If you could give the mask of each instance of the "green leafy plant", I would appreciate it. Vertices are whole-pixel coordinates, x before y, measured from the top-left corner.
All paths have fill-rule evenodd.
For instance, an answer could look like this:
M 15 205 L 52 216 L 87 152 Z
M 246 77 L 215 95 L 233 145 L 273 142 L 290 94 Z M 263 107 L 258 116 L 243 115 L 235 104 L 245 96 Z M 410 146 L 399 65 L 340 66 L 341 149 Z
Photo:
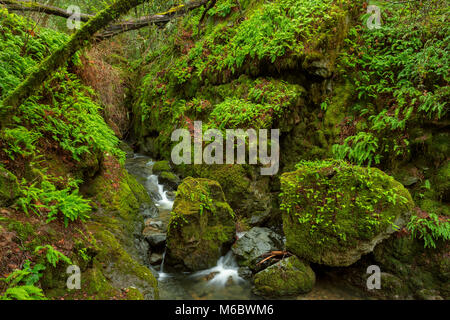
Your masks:
M 27 286 L 32 286 L 36 284 L 42 276 L 41 271 L 45 270 L 45 266 L 41 264 L 36 264 L 31 268 L 31 263 L 28 259 L 24 264 L 23 269 L 17 269 L 12 273 L 5 279 L 0 279 L 7 283 L 11 286 L 15 286 L 21 283 L 25 284 Z
M 446 217 L 440 217 L 434 213 L 430 213 L 427 217 L 420 217 L 416 215 L 413 215 L 407 225 L 408 230 L 409 230 L 414 238 L 423 239 L 425 248 L 436 248 L 436 241 L 441 240 L 445 241 L 450 239 L 450 223 Z
M 23 286 L 19 286 L 8 288 L 4 294 L 0 296 L 0 300 L 46 300 L 46 296 L 45 298 L 43 291 L 39 288 L 31 285 L 27 285 Z
M 379 165 L 381 156 L 378 152 L 379 148 L 378 139 L 370 133 L 364 132 L 360 132 L 355 136 L 351 136 L 346 138 L 343 145 L 334 144 L 332 150 L 336 158 L 341 160 L 348 159 L 353 162 L 359 165 L 366 164 L 369 166 L 374 162 Z
M 18 203 L 25 212 L 29 213 L 30 210 L 39 215 L 46 212 L 47 218 L 47 223 L 57 219 L 58 215 L 61 213 L 63 217 L 65 226 L 68 226 L 69 221 L 74 221 L 77 219 L 84 221 L 89 218 L 89 214 L 92 210 L 88 200 L 84 199 L 81 195 L 78 194 L 78 189 L 73 190 L 69 187 L 60 191 L 50 181 L 44 180 L 38 188 L 36 183 L 28 186 L 26 181 L 22 181 L 22 196 L 18 199 Z
M 60 252 L 50 245 L 47 245 L 43 246 L 39 246 L 35 248 L 34 252 L 36 253 L 40 253 L 44 251 L 46 252 L 46 258 L 49 263 L 54 267 L 56 267 L 57 263 L 61 261 L 62 261 L 68 264 L 72 264 L 72 261 L 66 256 L 62 253 Z

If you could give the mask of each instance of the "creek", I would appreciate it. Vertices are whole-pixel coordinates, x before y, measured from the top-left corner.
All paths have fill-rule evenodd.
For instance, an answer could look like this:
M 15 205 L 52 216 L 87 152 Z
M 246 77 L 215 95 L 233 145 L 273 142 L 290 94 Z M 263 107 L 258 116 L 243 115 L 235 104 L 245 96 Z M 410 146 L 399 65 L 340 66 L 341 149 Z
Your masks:
M 158 252 L 152 252 L 148 259 L 150 268 L 157 278 L 161 299 L 172 300 L 239 300 L 262 299 L 252 293 L 252 283 L 239 276 L 238 271 L 239 267 L 231 251 L 219 259 L 215 267 L 194 273 L 173 273 L 166 271 L 164 263 L 165 248 L 161 247 Z M 159 235 L 165 236 L 169 222 L 175 195 L 173 191 L 168 190 L 160 183 L 157 175 L 153 174 L 152 169 L 154 162 L 151 158 L 140 154 L 136 154 L 126 160 L 126 168 L 146 189 L 155 205 L 144 206 L 141 210 L 145 220 L 144 237 Z M 361 295 L 359 291 L 339 285 L 329 277 L 324 276 L 317 279 L 315 288 L 309 293 L 295 297 L 297 299 L 309 299 L 313 300 L 326 299 L 363 299 L 367 297 Z

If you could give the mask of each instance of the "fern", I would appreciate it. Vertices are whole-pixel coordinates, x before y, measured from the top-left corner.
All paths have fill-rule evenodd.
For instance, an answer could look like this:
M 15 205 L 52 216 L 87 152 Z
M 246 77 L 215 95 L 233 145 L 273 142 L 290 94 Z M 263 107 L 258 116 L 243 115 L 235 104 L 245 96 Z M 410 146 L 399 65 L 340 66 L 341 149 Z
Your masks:
M 430 248 L 428 247 L 436 248 L 436 241 L 441 240 L 445 241 L 450 239 L 450 223 L 446 217 L 441 220 L 439 216 L 433 213 L 430 213 L 428 218 L 421 218 L 416 215 L 412 216 L 407 226 L 408 230 L 410 230 L 414 238 L 423 239 L 425 248 Z
M 46 300 L 46 298 L 44 294 L 40 288 L 30 285 L 26 285 L 24 286 L 20 286 L 9 288 L 6 291 L 3 295 L 0 295 L 0 300 Z
M 72 264 L 71 259 L 66 256 L 62 253 L 57 250 L 50 245 L 47 245 L 43 246 L 39 246 L 35 248 L 34 252 L 37 253 L 41 253 L 42 251 L 46 251 L 46 258 L 49 263 L 54 267 L 56 267 L 57 263 L 61 261 L 62 261 L 68 264 Z

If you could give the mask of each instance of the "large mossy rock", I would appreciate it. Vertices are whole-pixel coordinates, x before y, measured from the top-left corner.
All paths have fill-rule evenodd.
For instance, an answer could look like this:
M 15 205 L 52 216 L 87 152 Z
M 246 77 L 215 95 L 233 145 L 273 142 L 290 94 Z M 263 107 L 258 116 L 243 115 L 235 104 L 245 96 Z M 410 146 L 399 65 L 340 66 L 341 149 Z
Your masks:
M 159 295 L 157 281 L 151 270 L 146 266 L 147 260 L 148 246 L 142 236 L 142 231 L 144 227 L 144 219 L 140 210 L 152 204 L 151 200 L 143 185 L 138 182 L 134 177 L 127 173 L 121 165 L 112 158 L 108 158 L 104 161 L 102 171 L 91 181 L 85 187 L 84 193 L 94 201 L 97 210 L 92 216 L 86 227 L 90 234 L 93 250 L 92 258 L 93 264 L 86 272 L 85 282 L 87 294 L 93 294 L 105 300 L 122 288 L 129 288 L 134 287 L 137 295 L 133 298 L 158 299 Z
M 311 162 L 306 161 L 299 163 L 296 171 L 283 174 L 281 178 L 283 221 L 287 249 L 300 257 L 312 262 L 332 266 L 348 266 L 359 260 L 362 255 L 371 252 L 378 243 L 387 238 L 399 227 L 403 227 L 408 219 L 414 204 L 408 191 L 398 182 L 378 169 L 354 166 L 342 161 L 332 160 Z
M 267 228 L 256 227 L 249 230 L 246 234 L 236 241 L 232 248 L 232 250 L 236 257 L 239 265 L 242 266 L 247 267 L 254 271 L 259 271 L 265 266 L 257 264 L 262 259 L 264 254 L 270 253 L 272 251 L 283 249 L 283 244 L 282 237 L 271 230 Z
M 254 280 L 254 289 L 255 293 L 261 295 L 269 297 L 276 297 L 289 296 L 311 292 L 315 284 L 315 274 L 309 265 L 299 259 L 295 256 L 291 256 L 271 266 L 256 274 Z
M 10 172 L 4 168 L 0 166 L 0 207 L 9 205 L 13 200 L 19 196 L 19 188 L 18 181 L 15 175 Z
M 195 179 L 188 176 L 178 188 L 171 218 L 169 223 L 167 241 L 166 263 L 177 268 L 195 271 L 209 268 L 215 266 L 218 260 L 235 239 L 236 230 L 233 211 L 226 201 L 221 187 L 218 182 L 206 179 Z

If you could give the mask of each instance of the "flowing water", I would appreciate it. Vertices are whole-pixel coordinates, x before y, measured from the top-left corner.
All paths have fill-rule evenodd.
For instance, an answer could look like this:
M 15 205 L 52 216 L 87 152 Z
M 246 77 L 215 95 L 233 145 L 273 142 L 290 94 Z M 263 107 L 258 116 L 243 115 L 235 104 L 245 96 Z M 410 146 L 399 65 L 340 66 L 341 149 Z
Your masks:
M 252 293 L 250 282 L 240 277 L 238 273 L 239 268 L 231 251 L 219 259 L 216 266 L 210 269 L 192 273 L 173 273 L 165 272 L 164 264 L 165 252 L 162 252 L 162 262 L 158 265 L 152 267 L 157 274 L 160 294 L 161 299 L 206 300 L 223 299 L 238 300 L 261 299 Z M 145 218 L 146 228 L 144 232 L 157 234 L 166 233 L 174 200 L 174 192 L 165 189 L 163 185 L 159 183 L 158 176 L 153 174 L 152 169 L 154 162 L 149 158 L 143 155 L 135 154 L 133 158 L 129 158 L 126 163 L 126 168 L 146 189 L 154 203 L 155 207 L 143 207 L 142 212 Z M 337 285 L 327 277 L 317 279 L 316 285 L 312 292 L 294 298 L 298 299 L 368 299 L 354 290 Z M 244 234 L 237 234 L 238 238 Z

